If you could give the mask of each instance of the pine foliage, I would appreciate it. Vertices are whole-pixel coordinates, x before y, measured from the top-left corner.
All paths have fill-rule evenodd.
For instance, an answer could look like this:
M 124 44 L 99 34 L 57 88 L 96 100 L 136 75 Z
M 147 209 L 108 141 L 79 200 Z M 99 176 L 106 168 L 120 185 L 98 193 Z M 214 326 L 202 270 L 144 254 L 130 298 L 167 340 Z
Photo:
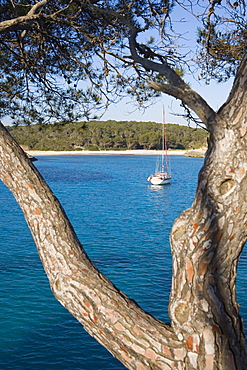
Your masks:
M 110 120 L 108 121 L 95 121 L 71 123 L 59 123 L 44 125 L 40 124 L 27 126 L 12 126 L 8 128 L 14 138 L 22 145 L 32 150 L 93 150 L 146 149 L 161 149 L 162 127 L 161 123 L 151 122 L 119 121 Z M 167 124 L 167 135 L 168 145 L 170 149 L 183 149 L 198 148 L 206 145 L 207 137 L 207 132 L 202 129 L 194 129 L 186 126 L 182 126 L 175 124 Z

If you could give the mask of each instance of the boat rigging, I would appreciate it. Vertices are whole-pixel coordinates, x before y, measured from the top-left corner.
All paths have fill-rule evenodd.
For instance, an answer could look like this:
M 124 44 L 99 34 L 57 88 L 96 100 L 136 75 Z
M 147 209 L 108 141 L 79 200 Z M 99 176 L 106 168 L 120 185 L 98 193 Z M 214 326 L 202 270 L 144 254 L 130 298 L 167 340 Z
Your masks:
M 156 172 L 148 177 L 147 181 L 149 181 L 154 185 L 162 185 L 169 184 L 172 177 L 169 169 L 168 152 L 166 134 L 166 127 L 165 116 L 164 107 L 162 113 L 163 117 L 162 132 L 162 148 L 161 163 L 159 167 L 157 168 Z

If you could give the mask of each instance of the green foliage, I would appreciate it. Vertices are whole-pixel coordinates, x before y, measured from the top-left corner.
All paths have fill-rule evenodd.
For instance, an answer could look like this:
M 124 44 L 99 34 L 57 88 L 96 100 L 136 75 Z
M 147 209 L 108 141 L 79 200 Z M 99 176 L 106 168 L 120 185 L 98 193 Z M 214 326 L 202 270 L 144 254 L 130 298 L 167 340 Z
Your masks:
M 128 43 L 130 28 L 136 27 L 141 30 L 153 29 L 158 26 L 160 16 L 169 13 L 173 6 L 173 1 L 162 0 L 150 2 L 146 0 L 127 2 L 121 0 L 91 1 L 82 1 L 72 0 L 68 2 L 63 0 L 45 2 L 20 0 L 13 2 L 2 0 L 0 4 L 0 118 L 7 115 L 13 124 L 45 123 L 63 120 L 69 122 L 83 118 L 95 117 L 95 113 L 107 107 L 109 103 L 129 94 L 135 96 L 140 104 L 157 95 L 145 83 L 146 75 L 137 83 L 137 75 L 133 70 L 133 64 L 129 56 Z
M 8 128 L 14 138 L 22 145 L 28 146 L 30 150 L 92 150 L 147 149 L 161 149 L 162 127 L 161 123 L 149 122 L 121 121 L 111 121 L 96 121 L 72 123 L 59 123 L 43 125 L 41 124 L 26 126 L 12 126 Z M 197 148 L 206 145 L 207 137 L 207 132 L 202 129 L 193 129 L 189 127 L 175 124 L 167 124 L 167 135 L 168 147 L 171 149 L 184 149 Z
M 154 99 L 161 94 L 161 90 L 150 87 L 148 82 L 153 81 L 163 82 L 166 86 L 165 92 L 181 100 L 181 96 L 174 87 L 183 84 L 181 77 L 198 72 L 200 78 L 208 82 L 213 78 L 220 82 L 226 80 L 235 74 L 238 67 L 246 52 L 246 5 L 244 1 L 227 2 L 213 1 L 138 0 L 128 1 L 116 0 L 94 1 L 34 1 L 20 0 L 14 1 L 0 0 L 0 118 L 7 116 L 15 124 L 45 123 L 63 120 L 69 122 L 92 117 L 113 102 L 119 102 L 124 96 L 138 103 L 139 107 L 145 107 Z M 198 23 L 197 47 L 192 48 L 186 34 L 187 30 L 182 27 L 183 23 L 195 19 Z M 188 36 L 193 40 L 190 30 Z M 183 104 L 188 105 L 184 98 Z
M 207 84 L 212 78 L 219 82 L 226 81 L 231 77 L 235 75 L 238 67 L 246 52 L 246 42 L 247 38 L 246 25 L 246 3 L 241 1 L 230 2 L 210 1 L 210 6 L 206 3 L 199 8 L 194 7 L 194 13 L 201 22 L 201 26 L 198 30 L 198 35 L 197 42 L 199 46 L 199 52 L 197 55 L 197 62 L 201 69 L 200 78 L 205 80 Z M 187 5 L 191 8 L 193 4 Z

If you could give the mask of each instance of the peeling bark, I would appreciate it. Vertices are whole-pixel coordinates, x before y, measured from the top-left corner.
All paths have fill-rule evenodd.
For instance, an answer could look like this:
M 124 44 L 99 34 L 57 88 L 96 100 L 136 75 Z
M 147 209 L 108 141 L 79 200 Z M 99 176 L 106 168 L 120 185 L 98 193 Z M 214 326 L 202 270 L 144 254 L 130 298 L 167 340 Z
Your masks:
M 212 127 L 208 150 L 203 168 L 200 173 L 196 196 L 191 208 L 183 212 L 179 218 L 174 223 L 171 235 L 171 241 L 173 257 L 173 283 L 169 310 L 175 332 L 181 340 L 184 339 L 191 350 L 190 360 L 196 364 L 195 368 L 202 368 L 199 359 L 205 351 L 204 369 L 247 369 L 246 346 L 242 319 L 239 315 L 239 306 L 237 302 L 235 283 L 239 258 L 246 239 L 247 211 L 247 198 L 245 190 L 247 186 L 247 160 L 246 149 L 247 145 L 245 109 L 246 105 L 245 88 L 245 79 L 242 74 L 241 82 L 231 95 L 231 105 L 234 100 L 234 106 L 226 105 L 219 111 Z M 209 365 L 216 361 L 218 367 Z
M 247 142 L 246 93 L 247 63 L 244 57 L 228 100 L 216 114 L 201 97 L 184 84 L 180 78 L 172 74 L 169 89 L 153 82 L 153 87 L 167 93 L 171 93 L 195 110 L 204 121 L 210 132 L 209 146 L 203 167 L 199 175 L 198 185 L 194 201 L 191 207 L 183 212 L 174 223 L 170 237 L 173 259 L 173 275 L 169 309 L 171 324 L 166 325 L 145 312 L 98 271 L 88 258 L 61 206 L 35 167 L 4 127 L 0 125 L 0 151 L 1 159 L 0 178 L 13 193 L 23 212 L 32 234 L 54 295 L 83 326 L 96 339 L 129 369 L 143 370 L 148 369 L 157 369 L 242 370 L 247 369 L 247 357 L 244 330 L 236 297 L 236 288 L 235 284 L 238 261 L 247 236 L 246 228 L 247 224 Z M 144 58 L 138 59 L 138 54 L 133 54 L 137 63 L 142 63 Z
M 83 325 L 85 329 L 105 347 L 129 369 L 165 369 L 174 368 L 181 369 L 186 352 L 171 328 L 142 310 L 136 303 L 121 292 L 104 276 L 95 267 L 88 258 L 61 206 L 35 167 L 15 141 L 11 137 L 2 125 L 0 131 L 1 179 L 12 192 L 24 213 L 25 217 L 34 239 L 52 290 L 59 302 Z
M 51 288 L 55 296 L 84 327 L 88 332 L 104 346 L 129 369 L 225 369 L 238 370 L 247 368 L 245 341 L 242 321 L 238 313 L 239 309 L 236 299 L 235 284 L 237 263 L 246 237 L 245 227 L 247 222 L 247 205 L 245 191 L 247 179 L 246 134 L 239 140 L 239 131 L 243 131 L 242 126 L 235 130 L 222 132 L 218 139 L 211 140 L 205 163 L 200 173 L 198 187 L 195 199 L 190 209 L 184 211 L 174 223 L 171 235 L 171 242 L 173 257 L 173 279 L 169 310 L 171 319 L 171 325 L 166 325 L 142 310 L 136 303 L 121 292 L 105 277 L 99 272 L 88 258 L 75 234 L 71 225 L 58 201 L 32 163 L 2 125 L 0 129 L 1 178 L 11 191 L 22 209 L 37 246 L 39 254 L 50 283 Z
M 171 324 L 167 326 L 141 309 L 138 304 L 121 292 L 104 276 L 99 272 L 87 256 L 59 202 L 35 167 L 4 127 L 0 124 L 0 153 L 1 157 L 0 178 L 12 192 L 23 212 L 36 244 L 37 249 L 55 297 L 82 324 L 86 331 L 105 347 L 129 369 L 142 370 L 149 369 L 176 370 L 242 370 L 247 369 L 247 353 L 243 326 L 236 297 L 236 288 L 235 284 L 238 260 L 247 237 L 246 227 L 247 223 L 247 120 L 246 116 L 247 100 L 247 54 L 243 59 L 236 76 L 233 88 L 226 102 L 217 113 L 170 67 L 165 58 L 148 59 L 139 55 L 136 40 L 137 32 L 129 18 L 108 9 L 108 14 L 120 21 L 130 30 L 129 44 L 133 63 L 165 77 L 167 83 L 149 81 L 149 85 L 154 89 L 170 95 L 180 100 L 198 115 L 210 132 L 209 146 L 203 167 L 199 175 L 198 185 L 194 201 L 191 207 L 183 212 L 174 223 L 170 237 L 173 259 L 173 275 L 169 309 Z M 46 15 L 41 13 L 50 0 L 41 0 L 33 5 L 25 16 L 1 22 L 0 33 L 12 30 L 23 30 L 22 38 L 28 28 L 42 16 L 53 19 L 56 13 Z M 102 14 L 106 9 L 94 9 L 97 14 Z M 97 0 L 88 2 L 95 5 Z
M 139 56 L 135 48 L 135 33 L 130 40 L 133 59 L 148 69 L 157 71 L 161 76 L 165 76 L 168 82 L 164 83 L 150 81 L 149 85 L 156 90 L 166 93 L 179 99 L 196 113 L 202 120 L 210 132 L 209 146 L 206 156 L 204 165 L 200 173 L 196 195 L 192 206 L 178 217 L 173 226 L 170 238 L 173 258 L 173 274 L 169 310 L 172 326 L 179 339 L 184 342 L 187 352 L 185 363 L 185 369 L 247 369 L 246 345 L 242 320 L 239 315 L 239 308 L 236 297 L 236 288 L 235 283 L 237 272 L 237 265 L 243 247 L 246 241 L 247 199 L 245 190 L 247 185 L 247 157 L 246 153 L 247 143 L 246 95 L 247 77 L 247 56 L 244 57 L 237 73 L 231 93 L 227 101 L 221 108 L 218 113 L 214 112 L 200 96 L 196 93 L 178 76 L 174 79 L 166 64 L 154 63 Z

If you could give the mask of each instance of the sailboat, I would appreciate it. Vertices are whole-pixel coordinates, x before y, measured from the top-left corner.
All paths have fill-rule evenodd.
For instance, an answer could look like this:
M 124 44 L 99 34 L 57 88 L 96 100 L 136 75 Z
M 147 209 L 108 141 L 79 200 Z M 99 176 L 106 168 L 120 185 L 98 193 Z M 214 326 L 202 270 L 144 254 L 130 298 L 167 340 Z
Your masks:
M 156 185 L 162 185 L 169 184 L 172 177 L 170 172 L 169 170 L 169 166 L 167 149 L 166 130 L 166 126 L 164 109 L 163 107 L 163 111 L 162 142 L 162 148 L 161 163 L 159 167 L 156 170 L 155 174 L 150 175 L 147 180 L 151 182 L 151 184 Z

